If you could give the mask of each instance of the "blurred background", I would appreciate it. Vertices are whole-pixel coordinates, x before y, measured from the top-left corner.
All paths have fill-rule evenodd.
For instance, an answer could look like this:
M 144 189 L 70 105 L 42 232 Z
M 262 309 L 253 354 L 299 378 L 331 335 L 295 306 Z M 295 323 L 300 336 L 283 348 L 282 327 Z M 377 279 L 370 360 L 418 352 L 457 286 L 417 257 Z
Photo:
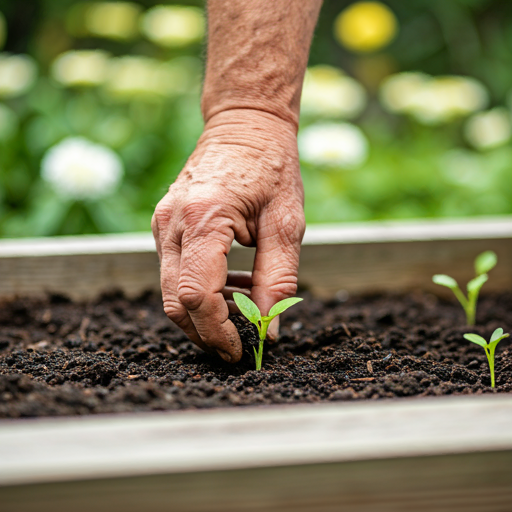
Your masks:
M 306 194 L 306 216 L 309 223 L 510 214 L 512 210 L 512 11 L 509 0 L 391 0 L 384 2 L 325 1 L 315 36 L 303 93 L 299 147 Z M 71 0 L 0 0 L 0 237 L 12 237 L 149 230 L 152 211 L 182 167 L 202 130 L 199 102 L 203 69 L 205 21 L 203 1 L 78 2 Z

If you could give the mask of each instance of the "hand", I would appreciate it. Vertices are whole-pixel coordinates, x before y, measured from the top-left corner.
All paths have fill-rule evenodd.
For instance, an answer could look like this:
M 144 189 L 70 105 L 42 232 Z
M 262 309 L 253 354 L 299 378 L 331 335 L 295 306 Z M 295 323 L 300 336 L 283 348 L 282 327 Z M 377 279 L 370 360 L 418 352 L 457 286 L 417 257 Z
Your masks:
M 265 315 L 275 302 L 296 294 L 300 245 L 304 233 L 303 190 L 298 161 L 295 126 L 270 114 L 246 109 L 221 112 L 209 120 L 193 154 L 167 193 L 157 206 L 151 223 L 161 264 L 161 285 L 165 312 L 198 346 L 210 352 L 215 349 L 225 361 L 236 362 L 242 357 L 242 347 L 236 328 L 228 318 L 229 311 L 227 301 L 238 288 L 250 288 L 251 297 Z M 228 281 L 227 256 L 234 239 L 244 246 L 257 246 L 252 279 L 243 274 L 231 274 Z M 268 334 L 277 335 L 275 324 Z

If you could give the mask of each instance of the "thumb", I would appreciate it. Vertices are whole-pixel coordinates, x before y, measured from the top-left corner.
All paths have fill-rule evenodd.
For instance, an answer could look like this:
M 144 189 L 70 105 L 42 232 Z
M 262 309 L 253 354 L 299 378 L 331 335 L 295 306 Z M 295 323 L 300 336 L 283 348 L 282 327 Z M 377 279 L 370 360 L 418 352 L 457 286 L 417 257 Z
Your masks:
M 260 219 L 257 236 L 256 253 L 253 270 L 253 286 L 251 290 L 251 296 L 263 315 L 267 315 L 271 307 L 276 303 L 286 298 L 294 296 L 297 290 L 297 279 L 301 241 L 303 237 L 305 228 L 304 212 L 300 209 L 290 211 L 282 216 L 271 215 L 264 213 Z M 276 340 L 278 336 L 279 323 L 276 317 L 270 324 L 268 332 L 269 338 Z

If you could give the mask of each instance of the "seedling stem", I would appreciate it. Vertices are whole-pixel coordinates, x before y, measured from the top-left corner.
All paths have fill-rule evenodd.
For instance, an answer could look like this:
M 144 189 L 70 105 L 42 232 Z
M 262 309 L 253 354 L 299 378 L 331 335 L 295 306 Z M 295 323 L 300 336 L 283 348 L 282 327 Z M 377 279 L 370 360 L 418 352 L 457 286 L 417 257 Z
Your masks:
M 503 339 L 509 337 L 508 333 L 504 334 L 502 328 L 499 328 L 494 331 L 488 344 L 485 339 L 478 335 L 472 333 L 464 334 L 464 338 L 470 341 L 483 347 L 485 351 L 487 357 L 490 370 L 491 378 L 491 386 L 495 389 L 495 381 L 494 362 L 495 350 L 498 343 Z
M 269 324 L 273 319 L 290 307 L 304 299 L 298 298 L 291 298 L 285 299 L 275 304 L 270 310 L 268 316 L 262 316 L 259 309 L 253 301 L 243 294 L 236 292 L 233 295 L 234 300 L 241 312 L 250 322 L 256 325 L 259 335 L 259 341 L 258 348 L 253 347 L 255 358 L 255 366 L 257 371 L 261 370 L 264 344 L 266 337 Z
M 488 279 L 487 273 L 497 264 L 497 255 L 492 251 L 486 251 L 478 256 L 475 261 L 475 269 L 476 277 L 467 283 L 467 298 L 460 288 L 458 284 L 452 277 L 442 274 L 433 275 L 433 282 L 451 289 L 465 311 L 467 325 L 471 326 L 475 324 L 477 302 L 480 290 Z

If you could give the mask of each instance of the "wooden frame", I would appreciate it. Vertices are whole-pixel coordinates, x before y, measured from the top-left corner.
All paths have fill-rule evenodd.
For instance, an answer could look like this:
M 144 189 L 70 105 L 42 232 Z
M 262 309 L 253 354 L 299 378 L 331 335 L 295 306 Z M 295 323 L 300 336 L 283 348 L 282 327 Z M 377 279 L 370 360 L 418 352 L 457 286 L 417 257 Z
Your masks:
M 0 421 L 0 510 L 43 512 L 53 510 L 138 511 L 326 511 L 464 511 L 507 512 L 512 504 L 512 397 L 508 395 L 481 396 L 275 407 L 77 418 Z M 409 223 L 373 223 L 365 225 L 316 227 L 306 232 L 299 282 L 326 297 L 341 289 L 356 292 L 384 289 L 430 288 L 431 274 L 442 271 L 461 279 L 471 278 L 473 258 L 482 250 L 494 249 L 500 260 L 487 289 L 503 290 L 512 287 L 512 222 L 511 218 Z M 116 286 L 133 295 L 158 286 L 158 262 L 150 235 L 142 234 L 0 242 L 0 298 L 22 294 L 37 295 L 50 291 L 67 293 L 78 299 L 87 297 Z M 254 250 L 234 246 L 229 256 L 230 268 L 250 268 Z
M 363 292 L 383 290 L 403 290 L 418 287 L 443 293 L 440 288 L 432 284 L 431 275 L 439 272 L 448 273 L 458 279 L 470 279 L 473 275 L 473 259 L 481 250 L 492 249 L 497 252 L 501 264 L 493 271 L 493 278 L 486 285 L 486 291 L 512 288 L 512 217 L 471 219 L 459 221 L 375 222 L 363 224 L 314 226 L 307 229 L 303 244 L 299 277 L 299 284 L 322 296 L 330 296 L 342 289 L 351 292 Z M 39 295 L 49 292 L 66 293 L 75 299 L 91 298 L 108 289 L 119 288 L 133 296 L 146 290 L 159 288 L 158 260 L 153 239 L 150 233 L 12 240 L 0 241 L 0 298 L 16 295 Z M 235 244 L 228 256 L 228 264 L 231 269 L 251 270 L 255 251 Z

